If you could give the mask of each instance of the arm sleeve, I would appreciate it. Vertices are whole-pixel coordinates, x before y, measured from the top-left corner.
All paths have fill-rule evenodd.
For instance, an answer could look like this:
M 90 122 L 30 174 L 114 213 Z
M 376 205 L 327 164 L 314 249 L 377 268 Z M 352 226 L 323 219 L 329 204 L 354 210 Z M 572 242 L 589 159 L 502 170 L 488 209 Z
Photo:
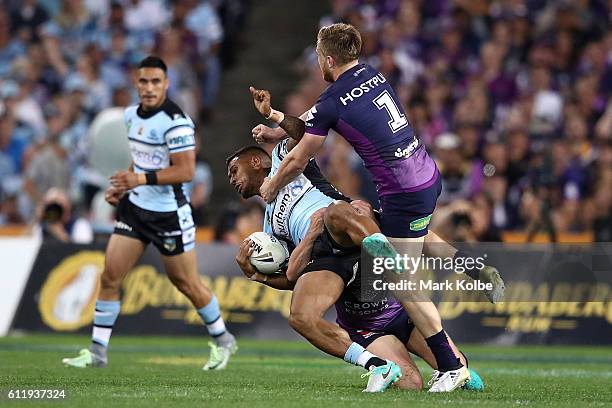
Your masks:
M 287 144 L 289 140 L 290 139 L 285 139 L 276 145 L 273 151 L 273 155 L 276 155 L 278 158 L 281 162 L 288 153 Z
M 164 135 L 166 143 L 169 149 L 170 154 L 172 154 L 195 149 L 195 133 L 193 123 L 187 118 L 182 117 L 173 120 Z
M 327 136 L 329 130 L 335 126 L 338 120 L 338 116 L 337 109 L 331 98 L 327 98 L 319 102 L 307 112 L 305 120 L 305 132 L 311 134 L 323 136 Z

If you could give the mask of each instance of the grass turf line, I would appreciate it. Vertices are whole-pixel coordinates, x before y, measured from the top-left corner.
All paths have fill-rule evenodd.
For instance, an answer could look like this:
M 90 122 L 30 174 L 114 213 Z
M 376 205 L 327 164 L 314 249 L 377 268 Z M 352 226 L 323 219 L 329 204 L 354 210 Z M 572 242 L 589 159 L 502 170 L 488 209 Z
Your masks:
M 65 389 L 68 397 L 62 401 L 8 401 L 5 396 L 0 396 L 0 406 L 13 407 L 55 406 L 68 407 L 151 407 L 155 406 L 188 407 L 281 407 L 290 406 L 309 407 L 332 406 L 362 407 L 366 404 L 382 404 L 386 407 L 427 407 L 444 405 L 501 407 L 515 405 L 568 407 L 587 406 L 612 406 L 612 347 L 514 347 L 466 346 L 462 348 L 470 358 L 471 367 L 478 371 L 485 381 L 486 391 L 482 393 L 462 391 L 449 394 L 433 394 L 392 389 L 382 394 L 361 394 L 366 382 L 358 376 L 364 371 L 327 356 L 302 342 L 239 340 L 240 350 L 224 372 L 204 372 L 199 370 L 206 360 L 208 351 L 205 338 L 189 337 L 135 337 L 119 335 L 112 339 L 109 355 L 110 366 L 103 370 L 66 368 L 61 365 L 61 358 L 76 355 L 79 349 L 88 345 L 90 337 L 69 335 L 31 335 L 20 337 L 0 338 L 0 389 L 4 395 L 10 389 Z M 417 359 L 426 380 L 432 371 Z

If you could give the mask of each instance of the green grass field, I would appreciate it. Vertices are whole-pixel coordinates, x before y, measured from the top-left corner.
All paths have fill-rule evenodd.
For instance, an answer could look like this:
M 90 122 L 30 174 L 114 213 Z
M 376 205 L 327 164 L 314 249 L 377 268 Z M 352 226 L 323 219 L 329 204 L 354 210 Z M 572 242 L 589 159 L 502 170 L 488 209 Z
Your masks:
M 431 407 L 443 405 L 494 407 L 516 405 L 565 407 L 590 406 L 612 406 L 612 348 L 554 347 L 501 347 L 467 346 L 461 347 L 470 358 L 471 366 L 481 374 L 487 386 L 484 393 L 461 391 L 450 394 L 433 394 L 392 389 L 382 394 L 361 394 L 365 382 L 360 377 L 362 370 L 322 354 L 306 343 L 298 342 L 240 340 L 240 350 L 224 372 L 204 372 L 200 370 L 207 357 L 208 350 L 204 338 L 130 337 L 119 335 L 112 339 L 109 368 L 83 370 L 63 367 L 60 363 L 62 357 L 71 356 L 88 343 L 88 337 L 60 335 L 31 336 L 0 338 L 0 406 L 141 407 L 163 406 L 172 407 L 269 407 L 372 406 Z M 50 402 L 6 400 L 8 389 L 66 389 L 66 400 Z M 432 371 L 418 361 L 427 379 Z

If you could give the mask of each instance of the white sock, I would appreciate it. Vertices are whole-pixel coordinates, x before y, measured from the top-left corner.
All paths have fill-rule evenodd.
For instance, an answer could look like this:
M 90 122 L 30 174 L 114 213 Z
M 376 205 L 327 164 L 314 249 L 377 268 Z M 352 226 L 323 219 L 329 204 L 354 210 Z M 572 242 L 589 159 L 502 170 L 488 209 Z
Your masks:
M 364 366 L 367 364 L 366 363 L 373 357 L 377 357 L 375 355 L 370 352 L 366 350 L 359 355 L 359 356 L 357 360 L 357 365 L 358 365 L 366 369 L 368 368 Z
M 210 324 L 205 324 L 209 334 L 214 337 L 219 336 L 226 332 L 226 328 L 224 322 L 224 320 L 220 317 L 212 323 Z
M 92 338 L 99 344 L 107 348 L 112 332 L 113 328 L 99 327 L 94 325 L 93 328 Z

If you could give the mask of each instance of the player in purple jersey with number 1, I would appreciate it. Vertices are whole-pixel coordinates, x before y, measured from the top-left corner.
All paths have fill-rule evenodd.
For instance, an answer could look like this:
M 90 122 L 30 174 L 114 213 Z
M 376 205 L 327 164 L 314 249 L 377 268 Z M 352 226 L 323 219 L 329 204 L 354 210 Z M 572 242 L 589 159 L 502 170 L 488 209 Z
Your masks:
M 334 24 L 323 28 L 318 33 L 316 52 L 324 79 L 331 84 L 323 93 L 313 108 L 299 118 L 292 117 L 270 108 L 270 96 L 268 92 L 251 89 L 257 109 L 267 118 L 281 125 L 283 132 L 275 135 L 284 138 L 284 131 L 292 138 L 300 140 L 296 147 L 286 156 L 275 175 L 263 183 L 260 190 L 261 196 L 268 202 L 275 198 L 279 190 L 301 173 L 310 159 L 322 146 L 329 131 L 334 130 L 352 144 L 374 178 L 381 204 L 380 228 L 383 234 L 374 234 L 363 241 L 362 248 L 375 257 L 393 257 L 386 235 L 395 246 L 401 245 L 404 253 L 410 257 L 417 257 L 421 255 L 430 220 L 441 190 L 441 182 L 438 169 L 415 134 L 394 91 L 381 73 L 367 64 L 360 64 L 358 59 L 361 49 L 361 36 L 353 26 L 345 24 Z M 421 294 L 409 291 L 401 294 L 401 303 L 425 339 L 436 359 L 440 371 L 433 374 L 431 392 L 447 392 L 455 390 L 469 380 L 469 372 L 461 363 L 450 346 L 435 305 Z M 503 284 L 496 270 L 490 267 L 488 279 L 503 293 Z M 257 141 L 262 141 L 263 136 L 255 128 L 253 133 Z M 482 278 L 482 270 L 476 276 Z

